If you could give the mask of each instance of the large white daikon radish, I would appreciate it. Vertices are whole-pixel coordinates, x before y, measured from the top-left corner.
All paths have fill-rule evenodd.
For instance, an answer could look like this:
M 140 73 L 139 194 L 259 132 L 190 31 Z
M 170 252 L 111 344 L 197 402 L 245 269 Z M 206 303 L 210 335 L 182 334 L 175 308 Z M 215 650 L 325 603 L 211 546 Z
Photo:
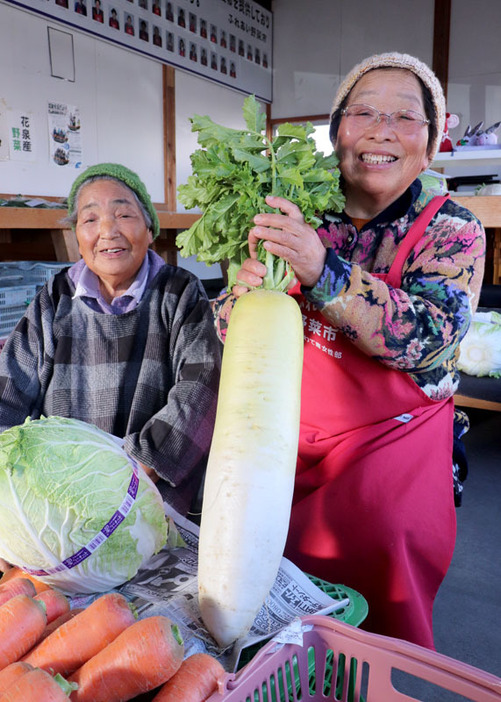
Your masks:
M 297 457 L 303 348 L 303 325 L 301 313 L 296 301 L 285 293 L 260 289 L 247 293 L 238 299 L 231 314 L 224 350 L 215 428 L 208 464 L 204 490 L 199 545 L 199 602 L 204 623 L 221 647 L 226 647 L 248 633 L 276 578 L 288 531 Z

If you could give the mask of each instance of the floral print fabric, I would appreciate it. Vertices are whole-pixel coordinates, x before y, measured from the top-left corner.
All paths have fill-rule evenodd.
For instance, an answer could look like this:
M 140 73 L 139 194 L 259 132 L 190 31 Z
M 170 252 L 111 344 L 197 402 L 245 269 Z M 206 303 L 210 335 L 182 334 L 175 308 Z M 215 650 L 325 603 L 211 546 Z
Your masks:
M 470 212 L 450 199 L 441 207 L 403 266 L 401 285 L 397 290 L 375 276 L 388 272 L 399 246 L 413 222 L 433 195 L 421 190 L 420 182 L 416 181 L 401 199 L 358 231 L 347 215 L 325 213 L 318 234 L 328 251 L 323 272 L 315 288 L 301 288 L 306 298 L 319 309 L 331 325 L 342 332 L 362 351 L 390 367 L 406 372 L 428 396 L 437 401 L 451 396 L 458 386 L 457 361 L 460 341 L 466 333 L 477 304 L 484 271 L 485 235 L 482 225 Z M 222 295 L 215 303 L 216 324 L 222 340 L 234 300 L 233 295 Z

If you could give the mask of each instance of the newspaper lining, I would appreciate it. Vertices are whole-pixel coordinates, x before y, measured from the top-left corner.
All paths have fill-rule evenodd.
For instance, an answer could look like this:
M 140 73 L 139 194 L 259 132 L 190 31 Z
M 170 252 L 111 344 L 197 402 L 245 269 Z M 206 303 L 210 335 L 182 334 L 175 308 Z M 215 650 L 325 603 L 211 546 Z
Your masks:
M 242 650 L 275 636 L 299 617 L 309 614 L 328 614 L 349 605 L 349 599 L 335 600 L 321 590 L 299 569 L 291 562 L 283 557 L 273 588 L 257 616 L 247 637 L 237 642 L 229 649 L 222 651 L 204 626 L 198 606 L 198 594 L 197 573 L 199 527 L 166 506 L 166 517 L 173 520 L 185 545 L 172 548 L 167 547 L 151 558 L 135 577 L 117 589 L 133 603 L 140 618 L 160 614 L 168 617 L 179 626 L 185 645 L 185 656 L 197 652 L 207 652 L 217 657 L 228 672 L 236 671 Z M 72 607 L 88 605 L 88 597 L 76 597 L 72 601 Z

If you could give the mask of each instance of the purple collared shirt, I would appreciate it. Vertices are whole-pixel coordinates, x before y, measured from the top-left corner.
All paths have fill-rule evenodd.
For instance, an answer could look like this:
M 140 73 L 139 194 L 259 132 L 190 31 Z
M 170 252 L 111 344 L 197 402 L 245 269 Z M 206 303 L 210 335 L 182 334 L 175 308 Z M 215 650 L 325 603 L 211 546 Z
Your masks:
M 87 305 L 97 312 L 108 314 L 123 314 L 135 308 L 139 303 L 149 282 L 153 279 L 165 262 L 158 254 L 149 249 L 135 279 L 126 291 L 109 303 L 105 300 L 100 290 L 99 279 L 97 275 L 91 271 L 82 259 L 73 265 L 69 271 L 69 275 L 76 288 L 73 298 L 81 297 Z

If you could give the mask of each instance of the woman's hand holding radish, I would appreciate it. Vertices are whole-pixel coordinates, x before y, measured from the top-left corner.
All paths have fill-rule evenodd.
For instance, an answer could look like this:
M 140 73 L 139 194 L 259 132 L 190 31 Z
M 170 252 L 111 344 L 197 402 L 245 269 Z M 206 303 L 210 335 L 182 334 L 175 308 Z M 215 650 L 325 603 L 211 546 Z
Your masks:
M 246 284 L 255 287 L 260 285 L 266 272 L 266 266 L 257 260 L 257 248 L 259 241 L 263 240 L 263 245 L 266 250 L 290 263 L 298 280 L 309 288 L 316 284 L 322 272 L 325 263 L 326 251 L 315 230 L 306 223 L 300 209 L 294 204 L 282 197 L 268 196 L 265 201 L 269 206 L 280 210 L 283 214 L 271 213 L 260 213 L 254 217 L 255 226 L 249 232 L 249 240 L 250 259 L 245 260 L 236 278 L 245 285 L 235 285 L 231 291 L 238 297 L 247 291 Z

